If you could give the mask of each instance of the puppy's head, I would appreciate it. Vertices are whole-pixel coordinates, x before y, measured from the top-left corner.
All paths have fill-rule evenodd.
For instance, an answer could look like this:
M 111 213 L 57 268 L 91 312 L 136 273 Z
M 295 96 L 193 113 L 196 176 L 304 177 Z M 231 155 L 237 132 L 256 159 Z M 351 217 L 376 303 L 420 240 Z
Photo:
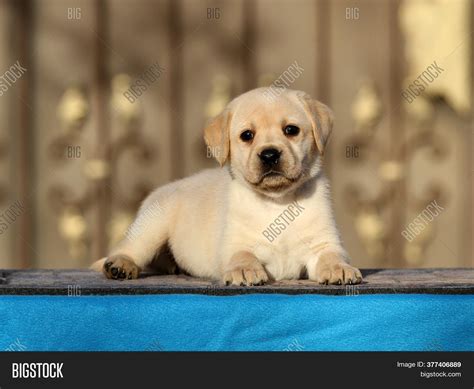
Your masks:
M 259 192 L 271 197 L 279 197 L 297 188 L 308 179 L 317 175 L 321 168 L 320 160 L 332 128 L 333 116 L 331 110 L 325 105 L 313 99 L 303 92 L 276 88 L 258 88 L 241 95 L 229 103 L 223 112 L 211 121 L 205 130 L 205 141 L 222 167 L 228 161 L 235 177 Z

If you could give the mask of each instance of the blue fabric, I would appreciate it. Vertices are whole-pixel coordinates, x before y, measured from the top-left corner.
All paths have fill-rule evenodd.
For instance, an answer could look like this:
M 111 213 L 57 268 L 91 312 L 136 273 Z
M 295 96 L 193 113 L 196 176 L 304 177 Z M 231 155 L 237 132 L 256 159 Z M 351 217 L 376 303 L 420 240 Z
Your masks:
M 223 297 L 196 295 L 94 296 L 69 297 L 65 296 L 0 296 L 0 350 L 53 351 L 141 351 L 221 350 L 330 351 L 474 351 L 474 295 L 361 295 L 357 296 L 287 295 L 255 294 Z

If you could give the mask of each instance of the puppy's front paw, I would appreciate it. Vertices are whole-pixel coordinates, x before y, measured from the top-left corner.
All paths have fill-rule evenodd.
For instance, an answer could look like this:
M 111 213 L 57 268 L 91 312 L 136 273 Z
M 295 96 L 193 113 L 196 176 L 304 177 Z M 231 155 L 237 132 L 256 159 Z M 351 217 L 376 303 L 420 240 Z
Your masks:
M 237 267 L 231 270 L 224 273 L 223 282 L 227 285 L 239 285 L 244 286 L 261 285 L 265 284 L 268 280 L 268 276 L 263 266 L 254 266 L 252 267 Z
M 114 255 L 107 258 L 108 259 L 104 262 L 103 271 L 107 278 L 117 280 L 134 279 L 138 278 L 139 272 L 140 274 L 140 269 L 134 262 L 131 258 L 125 255 Z
M 350 284 L 358 284 L 362 282 L 362 276 L 360 271 L 356 268 L 348 264 L 339 254 L 331 253 L 327 253 L 322 255 L 317 264 L 315 275 L 316 281 L 322 284 L 335 284 L 339 285 Z
M 268 276 L 266 272 L 263 268 L 259 269 L 236 268 L 236 269 L 229 271 L 224 274 L 223 280 L 226 285 L 239 285 L 244 286 L 261 285 L 265 284 L 268 280 Z
M 239 251 L 234 254 L 226 265 L 224 269 L 223 281 L 225 285 L 240 285 L 244 286 L 261 285 L 267 282 L 269 278 L 267 273 L 263 266 L 259 261 L 254 254 L 248 251 Z

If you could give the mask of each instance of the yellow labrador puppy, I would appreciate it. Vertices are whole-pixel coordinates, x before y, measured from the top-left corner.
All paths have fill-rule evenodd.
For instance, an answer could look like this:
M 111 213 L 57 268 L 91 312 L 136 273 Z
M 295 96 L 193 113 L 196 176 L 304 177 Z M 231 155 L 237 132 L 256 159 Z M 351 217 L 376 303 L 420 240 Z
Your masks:
M 321 170 L 322 155 L 332 129 L 332 112 L 327 106 L 299 91 L 281 89 L 278 94 L 268 88 L 260 88 L 248 92 L 232 100 L 222 113 L 212 120 L 204 132 L 206 143 L 222 167 L 207 170 L 156 189 L 143 203 L 125 238 L 107 257 L 95 263 L 93 268 L 102 270 L 108 278 L 121 280 L 137 278 L 141 270 L 150 263 L 165 246 L 169 246 L 178 266 L 192 276 L 209 278 L 235 285 L 259 285 L 271 280 L 308 278 L 320 283 L 341 284 L 361 283 L 362 277 L 360 271 L 348 264 L 348 256 L 342 245 L 332 212 L 328 182 Z

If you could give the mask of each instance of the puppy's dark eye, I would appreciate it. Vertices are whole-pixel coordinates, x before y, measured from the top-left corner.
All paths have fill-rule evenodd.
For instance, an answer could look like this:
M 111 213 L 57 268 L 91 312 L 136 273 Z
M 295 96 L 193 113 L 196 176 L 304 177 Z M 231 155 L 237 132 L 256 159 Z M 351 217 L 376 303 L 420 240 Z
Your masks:
M 291 125 L 287 125 L 283 130 L 285 135 L 288 136 L 295 136 L 299 134 L 300 130 L 297 126 Z
M 254 133 L 250 130 L 246 130 L 240 134 L 240 138 L 242 141 L 247 142 L 251 141 L 254 137 Z

